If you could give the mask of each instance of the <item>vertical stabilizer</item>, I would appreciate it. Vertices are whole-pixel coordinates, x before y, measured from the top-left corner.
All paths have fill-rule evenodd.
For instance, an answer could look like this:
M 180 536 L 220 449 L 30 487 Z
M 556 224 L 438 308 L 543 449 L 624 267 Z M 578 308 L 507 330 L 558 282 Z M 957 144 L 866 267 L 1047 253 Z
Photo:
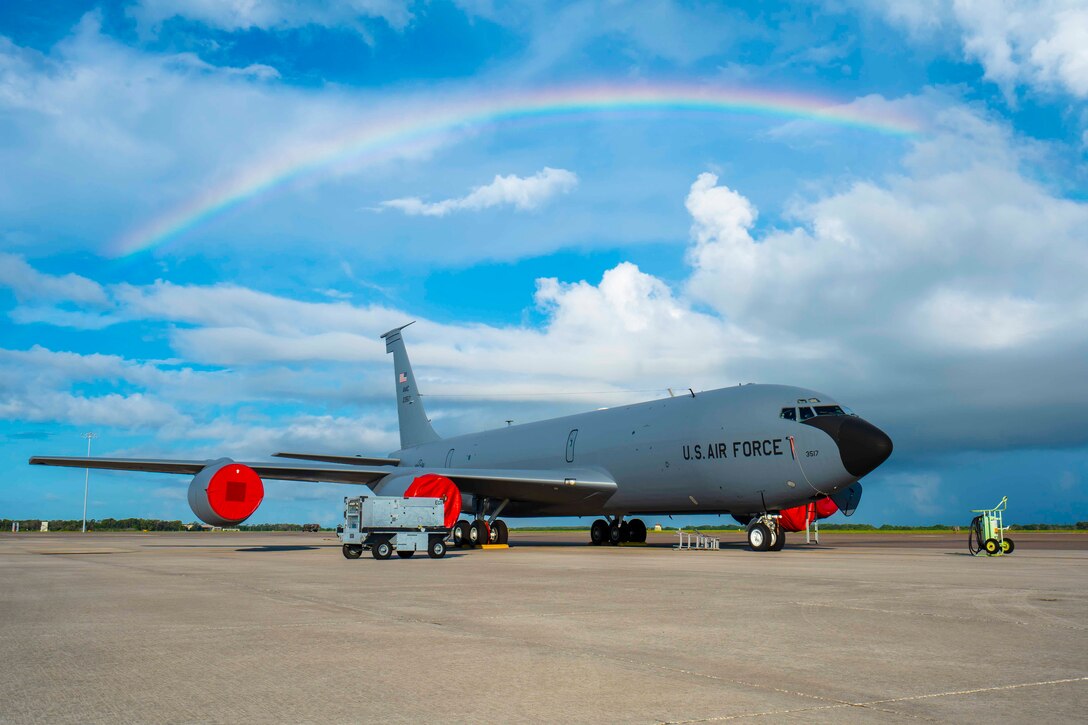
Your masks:
M 441 439 L 433 429 L 426 415 L 406 349 L 400 332 L 412 322 L 384 333 L 381 337 L 386 341 L 387 353 L 392 352 L 394 357 L 394 377 L 396 386 L 401 449 Z

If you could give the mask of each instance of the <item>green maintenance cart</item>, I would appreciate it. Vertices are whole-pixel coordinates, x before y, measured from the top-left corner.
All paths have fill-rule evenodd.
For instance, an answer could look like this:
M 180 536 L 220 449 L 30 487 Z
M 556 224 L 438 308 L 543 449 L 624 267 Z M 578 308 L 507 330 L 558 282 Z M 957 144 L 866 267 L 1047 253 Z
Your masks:
M 1007 528 L 1003 526 L 1003 514 L 1007 506 L 1007 497 L 1003 497 L 997 506 L 991 509 L 972 510 L 976 515 L 972 521 L 969 534 L 968 547 L 972 555 L 986 554 L 988 556 L 997 556 L 1014 553 L 1014 544 L 1012 540 L 1004 535 Z

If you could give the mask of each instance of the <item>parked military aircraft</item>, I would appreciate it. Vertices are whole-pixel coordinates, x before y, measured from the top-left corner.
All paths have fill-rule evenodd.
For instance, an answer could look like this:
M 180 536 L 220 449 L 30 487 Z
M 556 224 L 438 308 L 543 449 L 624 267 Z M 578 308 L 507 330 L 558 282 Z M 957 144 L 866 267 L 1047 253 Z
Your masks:
M 193 476 L 187 495 L 194 514 L 207 523 L 220 526 L 237 525 L 255 512 L 265 495 L 261 479 L 367 484 L 379 495 L 402 495 L 416 479 L 431 473 L 449 479 L 460 489 L 467 520 L 459 520 L 453 529 L 454 543 L 505 542 L 508 529 L 501 517 L 597 516 L 590 531 L 592 544 L 646 541 L 646 526 L 638 516 L 653 514 L 730 514 L 748 527 L 748 542 L 754 550 L 781 550 L 789 526 L 787 512 L 819 503 L 822 516 L 839 508 L 851 513 L 861 495 L 860 479 L 888 459 L 893 445 L 888 435 L 823 394 L 798 387 L 751 384 L 684 395 L 442 439 L 428 420 L 402 336 L 404 326 L 381 335 L 393 356 L 401 448 L 384 458 L 287 452 L 273 454 L 281 461 L 240 463 L 229 460 L 176 460 L 64 457 L 32 457 L 30 464 L 184 474 Z

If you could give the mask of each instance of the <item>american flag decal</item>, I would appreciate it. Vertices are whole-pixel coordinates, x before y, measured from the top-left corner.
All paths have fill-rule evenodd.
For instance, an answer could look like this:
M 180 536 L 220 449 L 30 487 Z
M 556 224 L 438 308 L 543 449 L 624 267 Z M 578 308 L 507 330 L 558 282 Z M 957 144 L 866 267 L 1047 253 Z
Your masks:
M 399 383 L 407 383 L 408 378 L 405 372 L 401 372 L 399 375 Z

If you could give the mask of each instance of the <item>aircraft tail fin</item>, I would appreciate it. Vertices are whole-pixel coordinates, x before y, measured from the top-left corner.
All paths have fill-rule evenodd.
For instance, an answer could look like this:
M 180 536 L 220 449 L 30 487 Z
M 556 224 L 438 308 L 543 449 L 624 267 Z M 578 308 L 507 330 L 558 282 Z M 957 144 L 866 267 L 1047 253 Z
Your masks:
M 427 418 L 401 333 L 404 328 L 413 323 L 409 323 L 380 335 L 386 342 L 387 353 L 394 353 L 394 376 L 396 388 L 401 448 L 406 448 L 440 439 Z

